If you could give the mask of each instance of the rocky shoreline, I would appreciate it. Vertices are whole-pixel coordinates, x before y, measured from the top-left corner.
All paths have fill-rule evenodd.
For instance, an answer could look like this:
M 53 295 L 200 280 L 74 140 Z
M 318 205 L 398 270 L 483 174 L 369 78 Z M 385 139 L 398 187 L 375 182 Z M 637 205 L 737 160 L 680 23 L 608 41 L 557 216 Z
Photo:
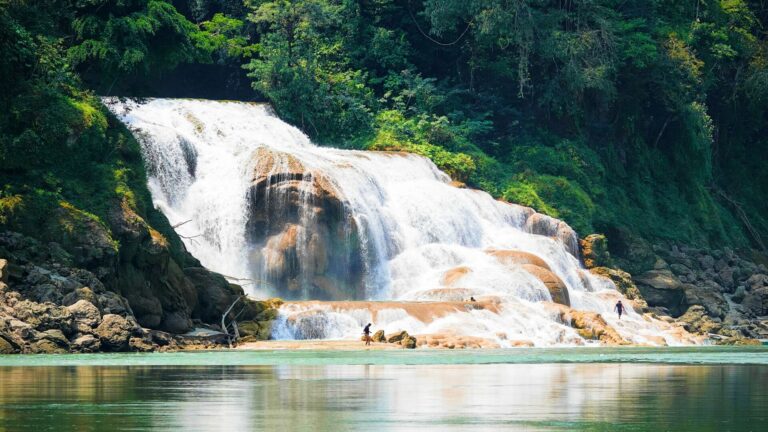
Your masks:
M 12 232 L 1 232 L 0 237 L 0 340 L 0 353 L 78 353 L 134 351 L 141 352 L 220 347 L 228 341 L 218 324 L 227 307 L 235 300 L 244 295 L 242 288 L 227 282 L 224 278 L 201 267 L 188 267 L 183 269 L 183 282 L 194 289 L 195 303 L 184 304 L 188 314 L 179 314 L 179 309 L 159 312 L 163 318 L 153 327 L 144 324 L 135 312 L 136 302 L 107 288 L 95 272 L 74 265 L 71 255 L 55 242 L 44 244 L 34 239 Z M 239 320 L 240 335 L 252 340 L 268 338 L 271 320 L 276 316 L 277 302 L 258 302 L 243 298 Z M 160 322 L 168 323 L 169 318 L 183 323 L 161 326 Z M 205 331 L 190 332 L 191 328 Z

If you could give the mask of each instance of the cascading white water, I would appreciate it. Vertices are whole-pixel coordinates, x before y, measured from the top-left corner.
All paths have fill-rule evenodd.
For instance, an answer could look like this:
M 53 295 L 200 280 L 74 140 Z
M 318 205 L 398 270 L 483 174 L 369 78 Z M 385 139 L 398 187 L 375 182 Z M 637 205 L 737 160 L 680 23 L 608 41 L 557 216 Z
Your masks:
M 676 343 L 660 326 L 630 310 L 620 323 L 613 315 L 613 305 L 621 296 L 610 281 L 585 273 L 574 253 L 575 234 L 562 222 L 533 213 L 530 209 L 497 201 L 484 192 L 451 186 L 449 178 L 427 159 L 414 155 L 344 150 L 314 146 L 302 132 L 276 118 L 265 105 L 234 102 L 158 99 L 139 102 L 105 98 L 105 103 L 135 134 L 140 142 L 149 173 L 149 186 L 155 205 L 167 215 L 191 252 L 208 268 L 237 278 L 262 280 L 270 278 L 263 268 L 271 259 L 270 248 L 286 234 L 257 244 L 249 240 L 249 214 L 254 211 L 249 201 L 255 176 L 267 177 L 264 205 L 284 198 L 270 196 L 269 174 L 285 172 L 288 165 L 299 165 L 306 177 L 323 180 L 344 205 L 346 236 L 354 226 L 356 247 L 364 267 L 364 297 L 373 300 L 423 301 L 457 301 L 472 296 L 499 302 L 499 311 L 476 309 L 420 320 L 395 305 L 376 314 L 352 305 L 342 308 L 319 304 L 296 303 L 285 306 L 275 336 L 288 338 L 309 336 L 300 330 L 310 324 L 313 335 L 331 338 L 359 338 L 360 326 L 369 321 L 388 332 L 405 329 L 411 334 L 448 332 L 493 339 L 504 345 L 506 340 L 528 340 L 538 345 L 569 344 L 582 340 L 572 328 L 560 322 L 548 303 L 553 297 L 546 285 L 523 265 L 503 261 L 494 251 L 519 251 L 537 256 L 567 287 L 571 308 L 598 312 L 628 340 L 639 343 L 654 343 L 661 337 Z M 309 246 L 317 212 L 302 211 L 296 236 L 298 266 L 309 268 L 313 255 Z M 252 296 L 284 295 L 284 287 L 250 286 Z M 310 210 L 314 199 L 306 189 L 313 183 L 304 181 L 299 206 Z M 258 165 L 263 153 L 280 160 L 262 173 Z M 302 270 L 300 281 L 304 285 L 314 275 Z

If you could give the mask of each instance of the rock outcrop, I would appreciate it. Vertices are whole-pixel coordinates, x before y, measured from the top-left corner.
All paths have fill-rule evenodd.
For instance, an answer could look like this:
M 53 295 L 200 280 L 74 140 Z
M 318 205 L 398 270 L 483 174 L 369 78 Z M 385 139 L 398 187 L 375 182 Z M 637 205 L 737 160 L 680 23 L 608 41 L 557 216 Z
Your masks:
M 87 269 L 75 267 L 75 262 L 87 264 L 111 259 L 109 254 L 80 251 L 81 258 L 76 259 L 56 243 L 45 244 L 17 233 L 0 232 L 0 254 L 4 257 L 0 263 L 0 352 L 45 353 L 115 351 L 141 351 L 175 349 L 187 345 L 210 344 L 207 340 L 173 335 L 188 330 L 194 319 L 198 325 L 215 329 L 227 307 L 243 293 L 240 287 L 227 283 L 224 278 L 199 267 L 190 267 L 178 272 L 162 266 L 176 262 L 168 250 L 160 252 L 156 275 L 136 274 L 124 264 L 112 263 L 129 274 L 115 274 L 98 265 L 94 270 L 101 273 L 102 277 Z M 277 304 L 245 300 L 239 320 L 257 323 L 268 332 Z M 144 281 L 136 292 L 144 292 L 155 282 L 164 284 L 164 289 L 154 293 L 147 302 L 160 304 L 156 318 L 146 315 L 149 309 L 135 293 L 128 298 L 110 289 L 130 290 L 128 280 Z M 174 287 L 175 282 L 195 292 L 186 297 Z M 142 261 L 148 257 L 142 252 L 137 252 Z M 165 309 L 165 305 L 173 304 L 174 297 L 178 303 Z M 142 310 L 144 315 L 135 315 L 135 310 Z
M 600 267 L 611 267 L 612 264 L 609 251 L 606 237 L 602 234 L 592 234 L 580 240 L 581 252 L 582 259 L 586 268 L 589 269 Z

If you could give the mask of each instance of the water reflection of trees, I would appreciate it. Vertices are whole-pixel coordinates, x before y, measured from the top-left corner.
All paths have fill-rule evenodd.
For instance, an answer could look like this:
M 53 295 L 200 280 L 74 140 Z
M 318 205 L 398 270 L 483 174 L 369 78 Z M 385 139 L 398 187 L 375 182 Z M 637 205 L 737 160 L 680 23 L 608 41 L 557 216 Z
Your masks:
M 512 424 L 547 427 L 555 422 L 576 427 L 605 428 L 635 428 L 661 430 L 709 430 L 738 429 L 767 416 L 762 409 L 768 405 L 768 368 L 757 366 L 675 366 L 632 364 L 540 364 L 536 365 L 354 366 L 251 366 L 149 367 L 0 367 L 0 422 L 9 430 L 138 430 L 161 429 L 200 430 L 325 430 L 354 429 L 397 430 L 407 426 L 413 428 L 452 424 L 486 428 Z

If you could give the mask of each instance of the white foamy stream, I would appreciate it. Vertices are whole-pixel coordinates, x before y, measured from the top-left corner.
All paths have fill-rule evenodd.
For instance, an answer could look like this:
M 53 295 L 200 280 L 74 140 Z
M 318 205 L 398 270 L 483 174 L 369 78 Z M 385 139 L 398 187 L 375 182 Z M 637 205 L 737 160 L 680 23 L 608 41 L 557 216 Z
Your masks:
M 646 319 L 630 309 L 620 323 L 611 309 L 620 296 L 611 282 L 586 273 L 572 253 L 574 240 L 557 220 L 538 218 L 560 230 L 560 235 L 532 235 L 530 209 L 497 201 L 484 192 L 457 188 L 428 160 L 419 156 L 343 150 L 314 146 L 303 133 L 272 115 L 267 105 L 197 100 L 154 99 L 141 102 L 108 98 L 104 102 L 138 136 L 149 174 L 149 187 L 155 204 L 174 225 L 190 220 L 176 228 L 191 253 L 210 269 L 235 277 L 258 279 L 261 275 L 248 256 L 260 252 L 247 242 L 248 192 L 255 164 L 254 153 L 259 147 L 286 153 L 301 161 L 308 171 L 324 175 L 344 199 L 346 210 L 360 228 L 360 240 L 367 272 L 365 291 L 370 300 L 430 301 L 456 300 L 455 295 L 498 298 L 501 302 L 501 313 L 473 309 L 424 322 L 395 307 L 378 313 L 373 327 L 387 331 L 406 330 L 411 334 L 452 333 L 489 338 L 505 345 L 507 340 L 528 340 L 537 345 L 572 344 L 582 342 L 576 331 L 556 320 L 556 314 L 542 302 L 552 300 L 546 285 L 520 267 L 507 265 L 485 252 L 490 249 L 525 251 L 539 256 L 567 285 L 572 308 L 599 312 L 625 338 L 637 343 L 655 343 L 661 336 L 671 344 L 680 343 L 661 322 Z M 297 326 L 305 316 L 320 336 L 328 338 L 358 338 L 361 326 L 374 319 L 370 311 L 363 309 L 341 309 L 328 306 L 290 304 L 282 309 L 281 324 L 274 330 L 277 338 L 308 337 Z M 462 290 L 434 290 L 446 287 L 443 279 L 446 271 L 461 266 L 472 270 L 449 287 Z M 247 287 L 251 296 L 281 295 L 281 287 Z

